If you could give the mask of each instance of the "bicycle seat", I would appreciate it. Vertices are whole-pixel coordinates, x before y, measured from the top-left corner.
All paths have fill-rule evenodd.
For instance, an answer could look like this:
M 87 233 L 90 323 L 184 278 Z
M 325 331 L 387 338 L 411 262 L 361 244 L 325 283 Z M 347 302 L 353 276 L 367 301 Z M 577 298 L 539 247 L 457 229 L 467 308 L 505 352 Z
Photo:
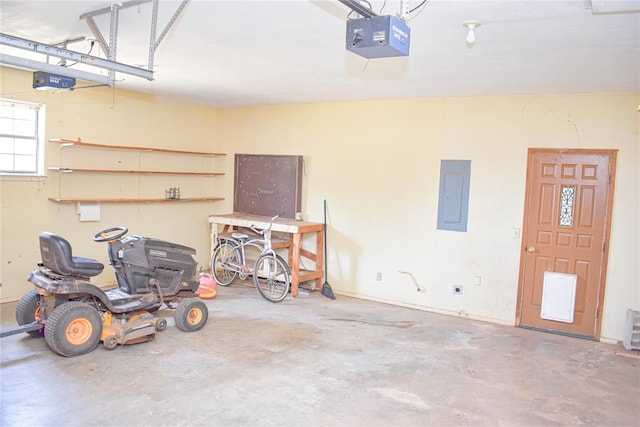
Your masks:
M 232 237 L 239 240 L 248 239 L 249 237 L 249 235 L 245 233 L 235 232 L 233 234 L 232 232 Z

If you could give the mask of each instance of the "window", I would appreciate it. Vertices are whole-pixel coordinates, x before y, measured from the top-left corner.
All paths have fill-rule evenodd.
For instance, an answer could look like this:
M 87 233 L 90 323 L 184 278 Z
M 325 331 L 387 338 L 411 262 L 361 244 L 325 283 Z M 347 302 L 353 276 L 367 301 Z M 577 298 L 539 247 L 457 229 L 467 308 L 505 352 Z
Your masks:
M 559 226 L 564 227 L 573 227 L 573 212 L 576 188 L 575 186 L 567 185 L 562 185 L 561 188 L 560 209 Z
M 3 99 L 0 99 L 0 174 L 42 174 L 44 162 L 43 156 L 44 120 L 45 107 L 41 104 L 27 103 Z

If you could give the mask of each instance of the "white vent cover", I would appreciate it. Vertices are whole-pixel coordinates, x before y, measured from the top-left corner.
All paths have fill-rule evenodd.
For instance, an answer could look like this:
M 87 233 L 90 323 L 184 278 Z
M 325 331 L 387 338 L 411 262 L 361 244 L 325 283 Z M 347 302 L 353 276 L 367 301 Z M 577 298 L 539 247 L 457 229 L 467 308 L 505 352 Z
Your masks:
M 545 271 L 543 282 L 543 291 L 540 318 L 544 319 L 568 323 L 573 323 L 574 316 L 575 298 L 577 279 L 577 275 Z
M 640 350 L 640 311 L 636 311 L 631 309 L 627 309 L 626 318 L 624 328 L 623 341 L 623 345 L 626 350 Z

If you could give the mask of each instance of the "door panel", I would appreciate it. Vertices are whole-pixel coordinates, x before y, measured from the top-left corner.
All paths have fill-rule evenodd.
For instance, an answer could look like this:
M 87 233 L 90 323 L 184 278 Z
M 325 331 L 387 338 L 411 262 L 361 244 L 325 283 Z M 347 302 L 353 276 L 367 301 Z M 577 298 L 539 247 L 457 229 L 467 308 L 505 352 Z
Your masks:
M 524 326 L 599 339 L 600 324 L 607 256 L 606 242 L 609 234 L 616 150 L 557 150 L 529 149 L 522 258 L 520 269 L 519 297 L 516 324 Z M 577 275 L 577 283 L 573 323 L 566 323 L 540 318 L 540 310 L 542 302 L 544 271 L 558 272 Z

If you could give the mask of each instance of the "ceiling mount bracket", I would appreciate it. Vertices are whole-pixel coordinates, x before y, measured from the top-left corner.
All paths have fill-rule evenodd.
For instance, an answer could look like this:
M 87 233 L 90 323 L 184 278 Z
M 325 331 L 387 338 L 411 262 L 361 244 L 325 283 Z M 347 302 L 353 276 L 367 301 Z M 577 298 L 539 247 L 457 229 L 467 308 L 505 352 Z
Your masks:
M 86 21 L 90 29 L 98 41 L 105 55 L 111 59 L 115 58 L 117 38 L 118 15 L 119 10 L 140 5 L 146 3 L 153 2 L 151 18 L 151 23 L 149 47 L 148 70 L 153 71 L 154 60 L 155 52 L 158 47 L 183 10 L 186 6 L 189 0 L 183 0 L 174 13 L 156 40 L 157 28 L 157 18 L 159 6 L 159 0 L 132 0 L 116 4 L 114 4 L 110 7 L 100 9 L 80 15 L 80 19 Z M 110 21 L 110 41 L 108 46 L 104 37 L 95 22 L 94 17 L 100 15 L 107 14 L 111 14 Z
M 158 6 L 159 0 L 133 0 L 114 4 L 109 7 L 83 14 L 79 18 L 85 20 L 107 59 L 77 52 L 66 49 L 66 44 L 61 47 L 42 43 L 0 33 L 0 44 L 45 55 L 46 62 L 5 54 L 0 54 L 0 64 L 40 71 L 44 71 L 110 86 L 115 85 L 115 72 L 144 78 L 150 81 L 154 79 L 153 72 L 153 60 L 156 49 L 189 1 L 183 0 L 158 38 L 156 40 L 156 33 Z M 149 52 L 149 61 L 147 69 L 116 62 L 118 19 L 120 9 L 135 6 L 153 1 L 152 24 Z M 106 13 L 110 13 L 110 32 L 108 45 L 93 17 Z M 75 69 L 63 66 L 67 59 L 86 66 L 90 66 L 107 71 L 107 76 L 87 71 Z M 63 59 L 58 66 L 48 62 L 49 56 Z

